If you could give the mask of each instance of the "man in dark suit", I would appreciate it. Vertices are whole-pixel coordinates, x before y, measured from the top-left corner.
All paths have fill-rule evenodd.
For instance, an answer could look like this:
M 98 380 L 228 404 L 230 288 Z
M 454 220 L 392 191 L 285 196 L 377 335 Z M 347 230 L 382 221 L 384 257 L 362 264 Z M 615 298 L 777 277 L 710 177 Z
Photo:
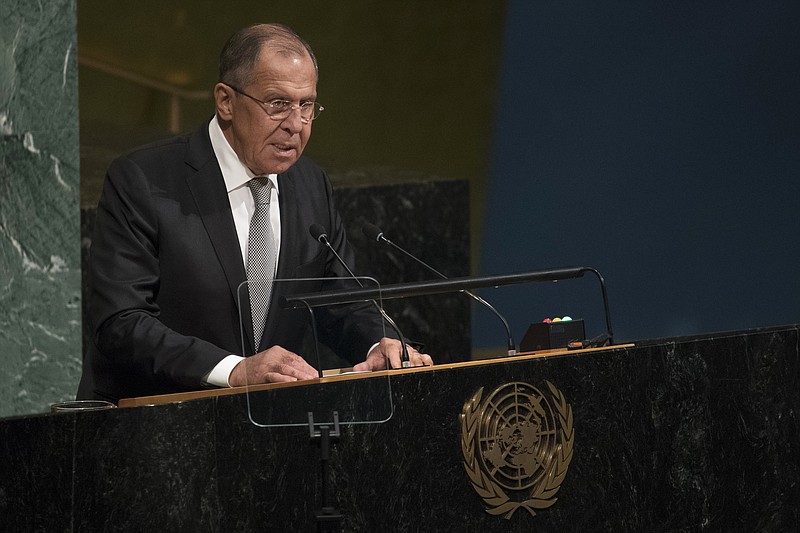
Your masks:
M 88 314 L 95 337 L 85 358 L 78 398 L 118 399 L 212 387 L 311 379 L 319 374 L 300 354 L 309 313 L 281 309 L 276 298 L 287 285 L 276 283 L 268 311 L 251 310 L 247 271 L 255 245 L 249 240 L 267 227 L 274 264 L 250 275 L 260 279 L 316 278 L 325 281 L 306 281 L 292 289 L 303 293 L 340 287 L 346 274 L 327 249 L 309 236 L 309 225 L 318 224 L 325 228 L 331 244 L 349 264 L 354 258 L 332 200 L 332 188 L 323 170 L 301 155 L 309 139 L 313 121 L 322 109 L 316 102 L 317 63 L 310 46 L 287 27 L 262 23 L 241 30 L 226 43 L 220 58 L 220 82 L 214 87 L 215 117 L 190 135 L 144 146 L 112 162 L 98 208 L 89 266 L 92 289 Z M 384 322 L 374 308 L 366 305 L 323 311 L 317 318 L 321 340 L 355 364 L 356 371 L 400 366 L 401 343 L 384 335 Z M 258 231 L 251 228 L 258 202 L 254 190 L 267 190 L 267 206 Z M 432 364 L 429 356 L 409 349 L 411 365 Z

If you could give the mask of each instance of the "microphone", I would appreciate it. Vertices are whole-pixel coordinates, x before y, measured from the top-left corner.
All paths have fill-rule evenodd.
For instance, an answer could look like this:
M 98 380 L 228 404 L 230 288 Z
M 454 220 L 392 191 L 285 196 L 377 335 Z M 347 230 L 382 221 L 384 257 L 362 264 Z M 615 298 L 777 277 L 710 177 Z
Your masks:
M 384 242 L 418 263 L 434 274 L 442 279 L 448 279 L 446 276 L 419 258 L 394 243 L 385 237 L 381 229 L 372 223 L 365 223 L 362 227 L 362 231 L 367 238 L 380 242 Z M 510 328 L 505 318 L 490 304 L 487 301 L 468 290 L 459 291 L 466 294 L 479 303 L 485 306 L 501 320 L 505 328 L 507 336 L 507 340 L 508 356 L 516 355 L 516 348 Z
M 337 260 L 345 269 L 351 278 L 363 288 L 363 284 L 353 272 L 332 246 L 329 241 L 325 228 L 319 224 L 314 223 L 309 228 L 309 232 L 313 238 L 328 248 Z M 374 300 L 369 300 L 373 305 L 397 334 L 400 340 L 402 353 L 401 362 L 403 368 L 407 368 L 411 366 L 406 343 L 403 335 L 396 323 L 389 316 Z

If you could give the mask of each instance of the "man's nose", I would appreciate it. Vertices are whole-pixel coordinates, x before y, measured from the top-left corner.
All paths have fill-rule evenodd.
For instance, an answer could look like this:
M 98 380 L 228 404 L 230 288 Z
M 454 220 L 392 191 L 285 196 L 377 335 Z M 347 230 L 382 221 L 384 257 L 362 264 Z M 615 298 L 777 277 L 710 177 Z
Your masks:
M 301 131 L 305 123 L 303 121 L 301 116 L 301 112 L 299 107 L 295 106 L 290 111 L 288 116 L 283 120 L 282 125 L 285 129 L 293 133 L 297 133 Z

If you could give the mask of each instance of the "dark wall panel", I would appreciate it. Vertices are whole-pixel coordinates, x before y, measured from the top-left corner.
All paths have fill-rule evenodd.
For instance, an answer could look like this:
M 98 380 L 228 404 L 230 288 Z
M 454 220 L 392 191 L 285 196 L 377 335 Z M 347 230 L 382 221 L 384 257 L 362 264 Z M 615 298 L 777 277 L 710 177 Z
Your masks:
M 669 336 L 800 321 L 800 216 L 800 68 L 800 4 L 789 1 L 763 3 L 741 2 L 530 2 L 509 1 L 500 96 L 496 118 L 481 272 L 486 274 L 560 266 L 589 265 L 600 269 L 608 282 L 617 337 L 628 339 Z M 527 322 L 565 313 L 587 318 L 587 334 L 603 328 L 598 289 L 581 282 L 526 288 L 526 293 L 488 293 L 509 316 L 521 337 Z M 477 346 L 499 345 L 502 339 L 477 312 L 473 324 Z

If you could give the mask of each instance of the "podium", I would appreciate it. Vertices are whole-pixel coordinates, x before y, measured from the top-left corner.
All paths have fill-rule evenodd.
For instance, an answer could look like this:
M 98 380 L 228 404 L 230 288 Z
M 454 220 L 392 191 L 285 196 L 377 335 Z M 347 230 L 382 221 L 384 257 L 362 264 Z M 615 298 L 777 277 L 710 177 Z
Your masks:
M 344 516 L 343 531 L 664 531 L 692 530 L 737 531 L 788 531 L 799 525 L 800 434 L 798 430 L 800 359 L 797 325 L 686 338 L 639 342 L 635 346 L 531 355 L 396 371 L 391 376 L 394 413 L 385 423 L 344 426 L 330 459 L 334 504 Z M 318 450 L 309 440 L 307 427 L 260 428 L 247 419 L 247 395 L 233 389 L 181 398 L 136 399 L 125 402 L 133 407 L 75 414 L 49 414 L 0 421 L 0 448 L 4 465 L 0 481 L 0 515 L 9 531 L 314 531 L 319 497 Z M 325 388 L 331 394 L 358 394 L 371 377 L 331 376 Z M 515 476 L 521 487 L 543 468 L 549 468 L 547 487 L 514 490 Z M 269 394 L 280 403 L 287 388 L 270 387 L 249 394 Z M 316 382 L 293 386 L 292 396 L 314 390 Z M 502 399 L 518 402 L 518 418 Z

